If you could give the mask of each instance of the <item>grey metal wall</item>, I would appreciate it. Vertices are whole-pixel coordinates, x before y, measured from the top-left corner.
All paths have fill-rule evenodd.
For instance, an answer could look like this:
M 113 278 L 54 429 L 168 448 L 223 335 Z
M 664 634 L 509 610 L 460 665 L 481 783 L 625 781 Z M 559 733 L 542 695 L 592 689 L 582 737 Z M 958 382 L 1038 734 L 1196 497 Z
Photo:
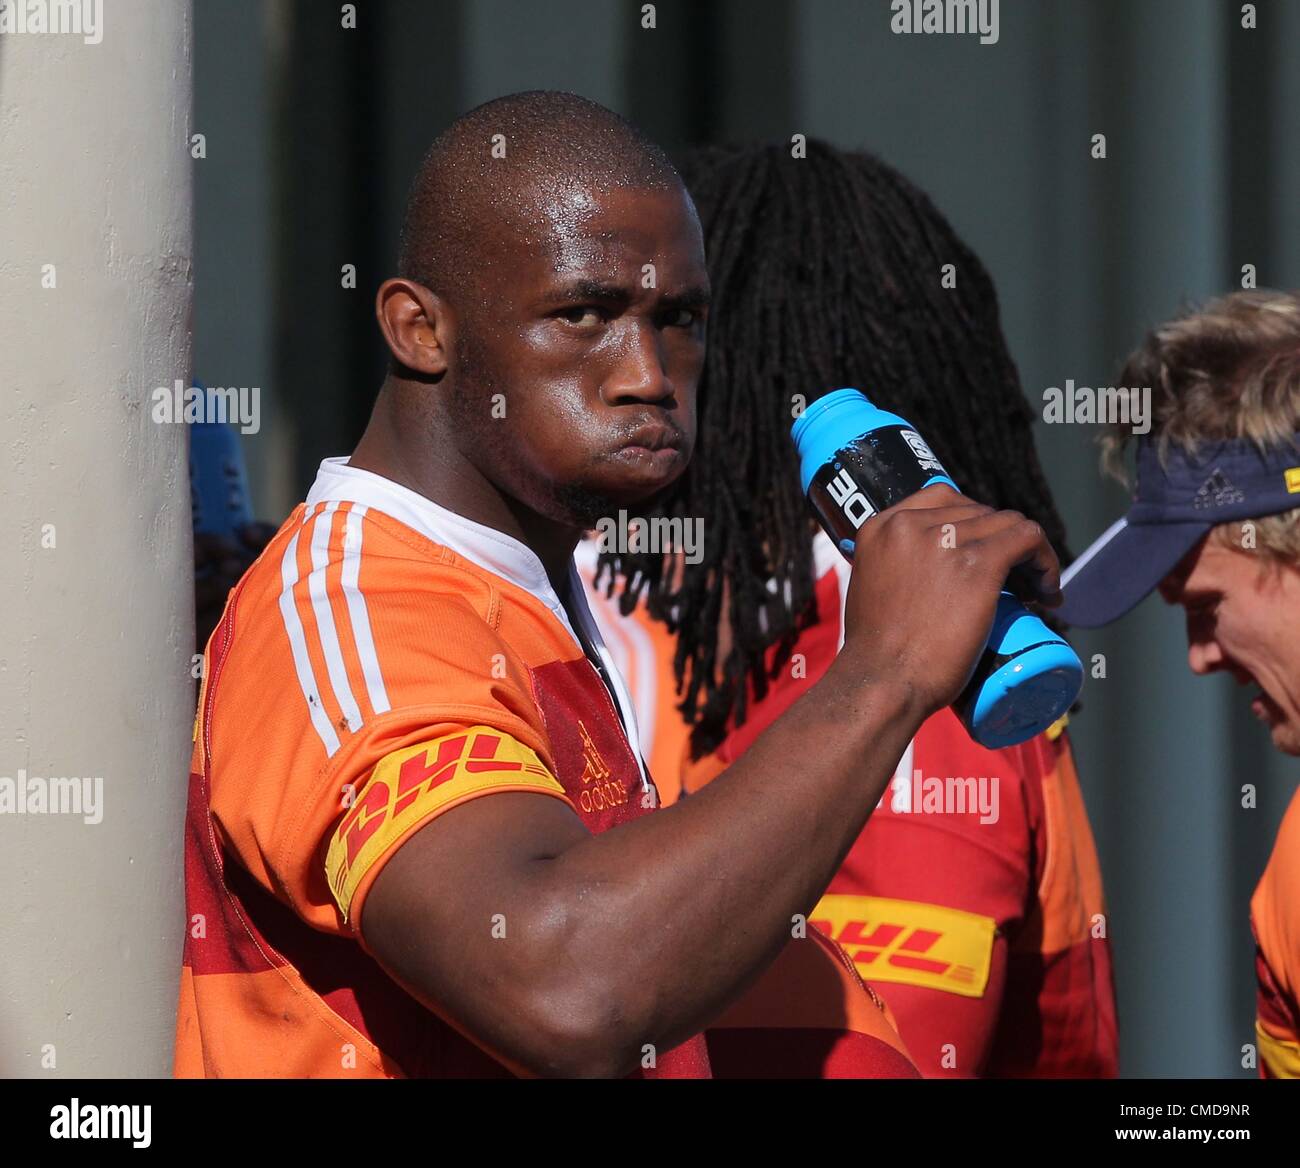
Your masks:
M 571 89 L 623 111 L 672 149 L 692 142 L 808 134 L 877 151 L 929 191 L 990 268 L 999 287 L 1005 326 L 1032 403 L 1052 384 L 1104 384 L 1144 330 L 1182 304 L 1237 287 L 1242 263 L 1256 263 L 1261 286 L 1300 287 L 1300 3 L 1259 2 L 1257 30 L 1243 30 L 1233 0 L 1001 0 L 998 43 L 981 46 L 975 37 L 891 35 L 889 0 L 659 0 L 654 31 L 641 28 L 642 5 L 631 0 L 361 0 L 356 29 L 342 29 L 341 5 L 309 0 L 229 0 L 197 6 L 195 126 L 209 135 L 209 157 L 196 170 L 196 371 L 218 384 L 261 384 L 268 420 L 261 435 L 245 440 L 262 513 L 281 516 L 301 495 L 320 456 L 344 451 L 359 433 L 383 369 L 370 298 L 390 265 L 404 190 L 425 145 L 455 114 L 495 95 L 538 86 Z M 1075 637 L 1084 655 L 1105 654 L 1106 679 L 1089 682 L 1074 736 L 1107 884 L 1119 984 L 1125 1074 L 1241 1075 L 1241 1046 L 1253 1040 L 1253 970 L 1246 906 L 1298 769 L 1274 753 L 1225 680 L 1194 680 L 1186 670 L 1181 621 L 1155 599 L 1110 629 Z M 1120 511 L 1124 492 L 1100 482 L 1086 427 L 1040 425 L 1039 444 L 1077 552 Z M 1241 809 L 1243 782 L 1258 784 L 1259 809 Z M 1107 159 L 1089 156 L 1094 133 L 1107 135 Z M 341 287 L 340 269 L 356 264 L 357 289 Z

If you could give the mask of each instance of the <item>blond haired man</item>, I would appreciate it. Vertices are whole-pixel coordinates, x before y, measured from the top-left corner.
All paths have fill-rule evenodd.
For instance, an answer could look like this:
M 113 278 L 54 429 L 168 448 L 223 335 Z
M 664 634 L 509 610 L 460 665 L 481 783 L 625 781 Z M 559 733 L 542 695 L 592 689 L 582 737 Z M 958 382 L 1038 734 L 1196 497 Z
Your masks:
M 1280 751 L 1300 756 L 1300 296 L 1262 291 L 1234 293 L 1155 328 L 1125 365 L 1122 385 L 1152 388 L 1152 431 L 1137 439 L 1137 479 L 1133 505 L 1065 573 L 1063 619 L 1087 628 L 1119 618 L 1154 589 L 1186 611 L 1189 667 L 1197 674 L 1227 671 L 1241 684 L 1257 686 L 1250 705 Z M 1258 982 L 1256 1025 L 1262 1077 L 1300 1077 L 1300 797 L 1297 792 L 1283 819 L 1270 861 L 1251 901 Z M 1108 468 L 1117 471 L 1131 433 L 1116 427 L 1104 440 Z

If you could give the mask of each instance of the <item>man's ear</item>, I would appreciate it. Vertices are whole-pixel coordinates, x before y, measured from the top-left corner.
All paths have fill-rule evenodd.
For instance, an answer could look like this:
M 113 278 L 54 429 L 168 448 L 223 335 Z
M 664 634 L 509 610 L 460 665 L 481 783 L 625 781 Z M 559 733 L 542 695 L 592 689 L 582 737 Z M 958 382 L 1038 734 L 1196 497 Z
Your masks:
M 447 371 L 451 327 L 450 313 L 444 301 L 426 287 L 407 279 L 390 278 L 381 285 L 376 295 L 376 313 L 379 326 L 392 355 L 399 364 L 417 373 L 432 377 L 440 376 Z

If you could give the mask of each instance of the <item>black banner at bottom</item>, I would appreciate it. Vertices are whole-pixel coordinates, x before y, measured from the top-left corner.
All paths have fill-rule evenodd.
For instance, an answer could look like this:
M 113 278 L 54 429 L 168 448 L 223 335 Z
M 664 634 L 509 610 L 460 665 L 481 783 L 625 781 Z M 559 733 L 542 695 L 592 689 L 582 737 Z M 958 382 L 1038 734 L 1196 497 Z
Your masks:
M 442 1135 L 460 1144 L 479 1141 L 495 1155 L 516 1143 L 536 1155 L 540 1140 L 598 1137 L 604 1153 L 650 1149 L 661 1155 L 689 1148 L 692 1137 L 725 1138 L 727 1143 L 822 1137 L 844 1152 L 856 1148 L 861 1155 L 910 1147 L 915 1153 L 1004 1151 L 1010 1140 L 1050 1140 L 1061 1151 L 1105 1150 L 1118 1144 L 1210 1145 L 1271 1143 L 1287 1137 L 1300 1100 L 1288 1084 L 1239 1080 L 1151 1080 L 1031 1082 L 889 1081 L 786 1082 L 776 1081 L 544 1082 L 227 1080 L 7 1080 L 0 1089 L 0 1113 L 10 1149 L 97 1152 L 110 1146 L 143 1152 L 329 1153 L 373 1144 L 375 1153 L 429 1140 L 426 1155 L 437 1156 Z

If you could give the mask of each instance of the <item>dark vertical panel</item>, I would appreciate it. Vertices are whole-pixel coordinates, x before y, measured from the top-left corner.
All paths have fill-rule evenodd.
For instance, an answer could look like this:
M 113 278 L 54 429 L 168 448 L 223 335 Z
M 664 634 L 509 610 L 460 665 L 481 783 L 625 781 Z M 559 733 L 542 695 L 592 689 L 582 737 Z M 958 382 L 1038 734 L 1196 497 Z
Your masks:
M 384 136 L 376 111 L 376 49 L 380 4 L 361 2 L 355 30 L 342 28 L 340 6 L 290 0 L 286 67 L 276 105 L 276 218 L 278 227 L 274 349 L 278 378 L 299 427 L 294 471 L 304 493 L 322 456 L 349 451 L 363 428 L 377 381 L 371 304 L 376 273 L 377 180 Z M 357 288 L 342 288 L 342 266 L 356 264 Z
M 1087 172 L 1090 217 L 1084 226 L 1100 256 L 1099 288 L 1108 286 L 1108 294 L 1098 297 L 1097 318 L 1099 337 L 1111 362 L 1117 341 L 1122 348 L 1134 330 L 1132 282 L 1123 278 L 1138 250 L 1135 235 L 1135 218 L 1127 205 L 1141 176 L 1136 159 L 1132 159 L 1129 132 L 1138 114 L 1133 108 L 1129 79 L 1142 64 L 1137 51 L 1137 33 L 1124 18 L 1125 0 L 1102 0 L 1089 6 L 1090 44 L 1101 50 L 1089 54 L 1089 109 L 1093 112 L 1095 126 L 1077 147 L 1088 152 L 1092 133 L 1102 133 L 1106 135 L 1107 159 L 1092 160 Z
M 273 304 L 268 251 L 274 234 L 269 166 L 274 146 L 267 114 L 273 71 L 272 46 L 265 37 L 249 37 L 262 15 L 260 0 L 228 0 L 223 4 L 194 6 L 194 130 L 205 135 L 208 157 L 194 163 L 194 376 L 212 386 L 246 385 L 260 388 L 264 430 L 241 438 L 255 503 L 267 516 L 281 514 L 294 500 L 285 497 L 285 475 L 280 473 L 276 427 L 281 415 L 280 386 L 274 372 L 271 349 Z
M 349 349 L 348 382 L 341 390 L 339 450 L 351 450 L 365 426 L 382 373 L 385 349 L 374 323 L 372 305 L 375 287 L 390 271 L 384 260 L 385 159 L 390 133 L 383 83 L 391 71 L 384 54 L 383 28 L 393 18 L 393 0 L 367 0 L 360 8 L 352 51 L 354 79 L 342 81 L 348 92 L 348 134 L 352 181 L 345 180 L 339 193 L 346 206 L 346 246 L 354 250 L 357 273 L 356 287 L 345 302 L 344 321 L 356 332 Z
M 652 31 L 638 27 L 626 38 L 627 115 L 672 153 L 703 142 L 787 136 L 793 130 L 795 25 L 791 0 L 661 0 L 656 6 L 657 28 Z
M 718 111 L 719 89 L 715 65 L 722 51 L 719 34 L 721 24 L 719 0 L 660 0 L 655 5 L 656 27 L 646 30 L 638 19 L 624 40 L 625 115 L 671 153 L 676 154 L 687 145 L 713 138 Z
M 719 100 L 716 132 L 722 139 L 785 139 L 801 128 L 792 124 L 797 113 L 796 94 L 796 61 L 799 35 L 793 0 L 724 0 L 721 9 L 721 35 L 720 72 L 715 83 Z M 703 61 L 700 68 L 707 70 L 711 62 Z
M 507 94 L 537 89 L 558 89 L 573 92 L 623 112 L 622 44 L 638 22 L 640 6 L 629 0 L 468 0 L 463 12 L 465 34 L 461 43 L 465 72 L 461 96 L 467 108 Z
M 460 0 L 386 0 L 380 34 L 381 67 L 377 79 L 379 114 L 384 126 L 384 146 L 376 192 L 378 203 L 375 216 L 378 275 L 380 279 L 394 271 L 402 215 L 410 184 L 430 143 L 461 113 L 459 96 L 463 87 L 463 6 Z
M 1277 0 L 1257 0 L 1257 29 L 1242 29 L 1240 4 L 1225 5 L 1221 17 L 1228 62 L 1228 205 L 1224 293 L 1241 287 L 1241 267 L 1248 262 L 1256 265 L 1258 287 L 1285 287 L 1285 275 L 1280 268 L 1279 227 L 1284 209 L 1277 204 L 1279 166 L 1283 163 L 1274 150 L 1282 112 L 1275 101 L 1281 70 L 1294 67 L 1294 48 L 1276 33 L 1284 15 Z M 1233 960 L 1230 969 L 1231 1006 L 1243 1043 L 1252 1042 L 1256 983 L 1252 961 L 1254 942 L 1249 923 L 1249 901 L 1261 873 L 1291 788 L 1268 734 L 1248 710 L 1243 693 L 1232 686 L 1229 729 L 1233 767 L 1224 778 L 1224 820 L 1230 839 L 1230 864 L 1227 872 L 1232 910 L 1226 929 Z M 1242 784 L 1253 784 L 1256 805 L 1252 810 L 1242 806 Z
M 1137 779 L 1130 758 L 1138 720 L 1125 678 L 1133 673 L 1130 655 L 1132 619 L 1073 639 L 1089 661 L 1099 652 L 1107 663 L 1107 681 L 1084 686 L 1086 716 L 1079 718 L 1077 752 L 1082 773 L 1106 789 L 1101 819 L 1094 823 L 1106 892 L 1120 1025 L 1121 1073 L 1127 1076 L 1150 1074 L 1158 1041 L 1144 1023 L 1150 1013 L 1147 1006 L 1146 951 L 1141 942 L 1155 933 L 1144 899 L 1130 891 L 1142 878 L 1141 840 L 1150 827 L 1133 814 L 1134 797 L 1123 788 Z M 1100 371 L 1116 359 L 1111 345 L 1129 316 L 1121 288 L 1097 294 L 1108 285 L 1107 274 L 1122 272 L 1131 247 L 1124 210 L 1125 183 L 1108 181 L 1108 169 L 1123 137 L 1120 128 L 1125 118 L 1124 72 L 1127 67 L 1126 40 L 1116 26 L 1116 5 L 1107 0 L 1088 6 L 1085 58 L 1087 87 L 1084 122 L 1072 147 L 1086 161 L 1073 172 L 1085 192 L 1081 218 L 1071 225 L 1078 241 L 1091 253 L 1087 288 L 1089 325 L 1088 352 L 1076 368 Z M 1111 158 L 1104 162 L 1090 158 L 1091 137 L 1104 132 Z M 1074 534 L 1075 551 L 1082 551 L 1105 524 Z
M 1277 163 L 1271 152 L 1276 115 L 1271 98 L 1277 66 L 1276 56 L 1285 47 L 1270 30 L 1278 22 L 1277 6 L 1267 0 L 1259 0 L 1257 7 L 1261 28 L 1246 30 L 1241 27 L 1240 5 L 1226 4 L 1221 14 L 1222 32 L 1227 47 L 1229 135 L 1227 145 L 1229 169 L 1227 236 L 1228 267 L 1224 275 L 1225 291 L 1240 286 L 1241 266 L 1251 261 L 1257 265 L 1260 286 L 1267 286 L 1271 279 L 1267 258 L 1274 235 L 1273 173 Z

